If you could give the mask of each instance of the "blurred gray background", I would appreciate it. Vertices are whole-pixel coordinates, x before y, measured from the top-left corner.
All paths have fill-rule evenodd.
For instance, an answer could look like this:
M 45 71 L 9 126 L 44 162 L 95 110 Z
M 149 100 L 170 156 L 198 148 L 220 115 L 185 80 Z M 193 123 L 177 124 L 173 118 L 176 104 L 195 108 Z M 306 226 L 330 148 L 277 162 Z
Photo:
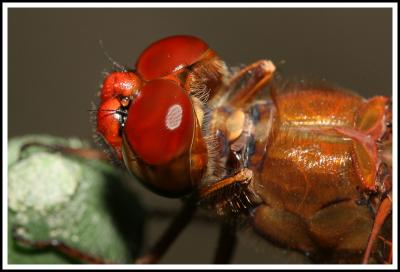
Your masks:
M 358 92 L 367 97 L 374 95 L 392 95 L 392 10 L 383 8 L 345 9 L 321 9 L 235 8 L 197 9 L 97 8 L 71 9 L 37 8 L 31 9 L 16 8 L 9 9 L 8 20 L 9 79 L 8 102 L 8 137 L 35 133 L 62 136 L 74 136 L 92 140 L 92 127 L 88 111 L 94 101 L 105 72 L 114 68 L 104 54 L 104 50 L 117 62 L 132 68 L 140 52 L 153 41 L 173 34 L 188 34 L 202 37 L 231 67 L 250 63 L 262 58 L 270 59 L 276 63 L 286 77 L 301 77 L 322 78 Z M 181 235 L 161 263 L 211 263 L 219 229 L 216 225 L 197 220 Z M 300 263 L 309 261 L 301 254 L 279 249 L 260 239 L 254 239 L 248 230 L 241 233 L 239 246 L 234 256 L 233 263 Z M 167 207 L 173 211 L 179 206 L 179 201 L 164 199 L 144 190 L 139 184 L 137 190 L 148 205 Z M 149 222 L 147 236 L 149 243 L 158 237 L 169 220 L 160 218 Z M 104 48 L 98 43 L 103 40 Z

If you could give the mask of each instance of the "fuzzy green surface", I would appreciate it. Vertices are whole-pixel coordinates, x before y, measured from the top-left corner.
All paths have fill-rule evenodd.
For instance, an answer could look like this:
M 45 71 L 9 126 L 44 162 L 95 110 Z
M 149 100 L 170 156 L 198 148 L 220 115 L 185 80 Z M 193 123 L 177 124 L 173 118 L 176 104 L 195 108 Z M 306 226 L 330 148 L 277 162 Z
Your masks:
M 44 240 L 55 239 L 91 255 L 102 258 L 109 262 L 116 263 L 129 263 L 139 252 L 143 234 L 144 213 L 136 196 L 121 184 L 122 175 L 118 171 L 105 162 L 84 159 L 59 153 L 49 152 L 46 148 L 34 146 L 24 151 L 23 157 L 19 154 L 21 146 L 25 143 L 33 141 L 48 144 L 59 144 L 74 147 L 82 147 L 88 145 L 76 139 L 65 139 L 48 136 L 28 136 L 9 140 L 8 149 L 9 160 L 8 177 L 8 222 L 9 230 L 8 263 L 13 264 L 30 264 L 79 263 L 79 260 L 71 260 L 51 249 L 40 250 L 18 244 L 11 235 L 12 226 L 18 226 L 17 231 L 19 235 L 31 240 Z

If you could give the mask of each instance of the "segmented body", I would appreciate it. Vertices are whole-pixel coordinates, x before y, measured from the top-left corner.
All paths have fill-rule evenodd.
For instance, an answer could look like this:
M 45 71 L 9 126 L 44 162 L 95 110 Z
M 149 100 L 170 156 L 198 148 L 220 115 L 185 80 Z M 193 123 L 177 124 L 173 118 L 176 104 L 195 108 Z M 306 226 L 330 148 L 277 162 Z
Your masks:
M 140 55 L 135 71 L 114 72 L 107 76 L 103 85 L 97 119 L 97 130 L 111 146 L 130 172 L 151 190 L 167 197 L 181 197 L 189 195 L 202 205 L 226 216 L 246 215 L 258 233 L 279 244 L 306 252 L 316 258 L 323 255 L 332 262 L 360 262 L 360 258 L 352 259 L 345 255 L 355 255 L 365 253 L 363 262 L 367 262 L 383 222 L 391 211 L 391 121 L 390 98 L 377 96 L 367 100 L 353 93 L 327 86 L 298 84 L 285 86 L 271 84 L 276 67 L 271 61 L 260 60 L 230 75 L 224 63 L 212 49 L 199 38 L 188 36 L 172 36 L 153 43 Z M 268 94 L 262 98 L 255 98 L 262 92 Z M 383 241 L 392 239 L 384 234 Z
M 388 165 L 381 156 L 383 152 L 391 151 L 382 147 L 382 142 L 388 141 L 386 124 L 390 124 L 389 99 L 382 97 L 366 100 L 355 94 L 339 89 L 296 85 L 283 90 L 274 90 L 267 99 L 250 103 L 242 108 L 235 108 L 225 105 L 214 109 L 208 130 L 217 140 L 220 155 L 214 162 L 214 175 L 218 181 L 245 168 L 252 170 L 253 176 L 250 189 L 246 183 L 242 194 L 223 193 L 222 189 L 213 194 L 210 201 L 203 200 L 207 205 L 211 205 L 220 214 L 244 212 L 248 214 L 254 229 L 263 236 L 282 245 L 306 252 L 316 258 L 326 258 L 328 251 L 329 261 L 347 262 L 358 261 L 367 244 L 379 203 L 386 192 L 381 190 L 385 180 L 390 178 L 389 170 L 383 173 L 377 170 Z M 364 120 L 371 112 L 365 109 L 369 107 L 376 112 L 375 104 L 379 104 L 379 115 L 369 120 L 370 125 L 363 127 Z M 354 254 L 359 258 L 351 259 Z

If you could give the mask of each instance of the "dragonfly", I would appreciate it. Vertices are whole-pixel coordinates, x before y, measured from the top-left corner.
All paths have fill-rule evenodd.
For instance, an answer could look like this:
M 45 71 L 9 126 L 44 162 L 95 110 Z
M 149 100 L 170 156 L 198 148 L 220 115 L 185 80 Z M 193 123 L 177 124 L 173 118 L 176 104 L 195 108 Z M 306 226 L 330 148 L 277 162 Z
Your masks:
M 234 249 L 237 226 L 243 223 L 250 225 L 258 235 L 283 247 L 303 252 L 317 263 L 391 263 L 392 156 L 391 99 L 385 96 L 377 96 L 367 99 L 353 92 L 327 83 L 291 82 L 281 79 L 273 61 L 263 59 L 232 72 L 217 53 L 198 37 L 183 35 L 165 37 L 153 43 L 143 51 L 132 70 L 122 68 L 106 75 L 100 91 L 100 102 L 96 111 L 96 132 L 110 148 L 111 155 L 117 160 L 149 190 L 165 197 L 182 199 L 182 207 L 165 232 L 147 253 L 135 260 L 137 264 L 158 263 L 174 241 L 190 222 L 198 209 L 205 209 L 221 218 L 221 231 L 214 262 L 229 263 Z M 61 243 L 53 243 L 52 247 L 90 263 L 104 263 L 101 259 L 86 254 Z

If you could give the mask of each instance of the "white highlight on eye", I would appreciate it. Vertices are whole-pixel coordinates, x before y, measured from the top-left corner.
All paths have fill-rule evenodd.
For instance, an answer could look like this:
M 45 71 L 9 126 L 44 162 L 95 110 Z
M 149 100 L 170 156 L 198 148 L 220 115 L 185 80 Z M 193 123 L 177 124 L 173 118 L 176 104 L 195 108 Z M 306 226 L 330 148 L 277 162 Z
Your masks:
M 179 104 L 175 104 L 169 108 L 166 117 L 165 122 L 166 126 L 169 130 L 173 130 L 180 126 L 180 125 L 182 121 L 182 115 L 183 111 L 181 106 Z

